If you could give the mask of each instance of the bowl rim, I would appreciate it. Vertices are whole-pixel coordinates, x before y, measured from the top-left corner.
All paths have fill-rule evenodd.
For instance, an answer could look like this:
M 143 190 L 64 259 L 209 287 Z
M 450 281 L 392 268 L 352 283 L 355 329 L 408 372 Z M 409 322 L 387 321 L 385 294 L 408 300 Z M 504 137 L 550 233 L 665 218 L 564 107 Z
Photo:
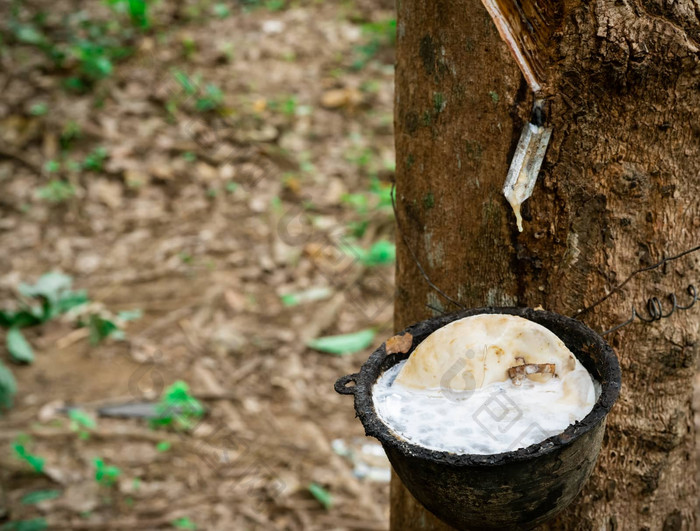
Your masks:
M 386 342 L 375 350 L 357 373 L 340 378 L 336 384 L 336 390 L 345 394 L 354 394 L 354 408 L 365 429 L 366 435 L 376 437 L 382 444 L 409 456 L 425 459 L 437 463 L 455 466 L 495 466 L 532 459 L 552 453 L 572 444 L 583 435 L 593 429 L 604 420 L 619 396 L 621 384 L 621 373 L 618 359 L 612 347 L 597 333 L 580 321 L 550 311 L 521 307 L 484 307 L 470 309 L 425 320 L 410 326 L 396 335 L 411 333 L 414 339 L 411 349 L 405 354 L 386 354 Z M 372 387 L 381 374 L 390 367 L 408 357 L 429 334 L 455 320 L 486 313 L 514 315 L 525 318 L 551 329 L 546 322 L 565 326 L 572 335 L 588 339 L 585 348 L 595 347 L 602 354 L 596 362 L 591 355 L 584 365 L 595 365 L 600 377 L 601 391 L 591 411 L 581 420 L 570 425 L 561 433 L 527 447 L 496 454 L 459 454 L 425 448 L 401 439 L 392 433 L 390 429 L 379 417 L 375 410 L 372 394 Z M 582 361 L 579 354 L 585 354 L 583 349 L 571 349 L 565 338 L 557 334 L 577 358 Z M 423 339 L 416 341 L 417 332 Z M 350 382 L 355 382 L 355 386 L 345 386 Z

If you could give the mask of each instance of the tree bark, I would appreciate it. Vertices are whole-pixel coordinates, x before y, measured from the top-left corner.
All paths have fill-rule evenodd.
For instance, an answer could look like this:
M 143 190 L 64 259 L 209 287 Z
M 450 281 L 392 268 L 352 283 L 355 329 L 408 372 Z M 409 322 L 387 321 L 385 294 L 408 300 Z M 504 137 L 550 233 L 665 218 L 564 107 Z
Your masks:
M 532 95 L 479 0 L 398 0 L 395 126 L 397 166 L 397 289 L 395 323 L 397 330 L 434 314 L 458 309 L 425 282 L 412 253 L 435 285 L 465 306 L 503 305 L 538 306 L 570 316 L 594 302 L 634 270 L 700 243 L 700 8 L 690 0 L 598 0 L 562 3 L 562 25 L 554 32 L 548 76 L 549 122 L 554 132 L 533 196 L 524 204 L 525 232 L 518 233 L 513 214 L 501 192 L 510 159 L 532 104 Z M 648 325 L 637 322 L 607 337 L 619 356 L 623 372 L 623 392 L 608 421 L 606 437 L 593 476 L 573 505 L 551 524 L 551 529 L 694 529 L 697 499 L 691 398 L 700 322 L 699 306 Z M 698 253 L 636 278 L 620 293 L 580 317 L 592 328 L 603 331 L 627 319 L 633 305 L 643 306 L 645 298 L 676 292 L 682 305 L 687 284 L 700 284 Z M 445 530 L 450 529 L 421 507 L 395 477 L 392 481 L 391 530 Z

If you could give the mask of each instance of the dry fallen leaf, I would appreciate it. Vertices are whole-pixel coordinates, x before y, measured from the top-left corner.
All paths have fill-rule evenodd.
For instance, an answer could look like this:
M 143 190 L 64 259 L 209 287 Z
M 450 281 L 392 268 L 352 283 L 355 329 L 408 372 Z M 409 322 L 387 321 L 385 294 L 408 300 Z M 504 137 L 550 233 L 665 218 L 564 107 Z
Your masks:
M 215 181 L 219 175 L 217 168 L 209 164 L 200 161 L 196 163 L 195 169 L 195 173 L 200 180 L 209 183 Z
M 332 89 L 323 93 L 321 100 L 321 105 L 326 108 L 331 109 L 339 108 L 347 106 L 353 107 L 362 102 L 362 94 L 357 90 L 353 88 L 344 88 L 342 89 Z
M 107 179 L 97 179 L 89 184 L 89 193 L 90 199 L 101 202 L 112 209 L 117 209 L 121 207 L 123 202 L 123 188 L 121 183 L 111 181 Z
M 387 354 L 402 353 L 406 353 L 411 348 L 413 341 L 413 337 L 410 333 L 406 333 L 402 335 L 396 335 L 392 337 L 386 341 L 386 350 Z
M 254 111 L 259 113 L 264 111 L 267 107 L 267 103 L 266 99 L 262 98 L 258 99 L 253 102 L 253 109 Z

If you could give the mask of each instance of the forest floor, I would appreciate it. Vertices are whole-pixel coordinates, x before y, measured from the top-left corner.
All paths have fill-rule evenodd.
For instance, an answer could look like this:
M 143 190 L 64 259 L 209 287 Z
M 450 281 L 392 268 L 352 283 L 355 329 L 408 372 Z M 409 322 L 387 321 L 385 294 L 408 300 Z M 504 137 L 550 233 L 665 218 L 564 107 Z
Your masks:
M 74 289 L 86 290 L 90 303 L 21 330 L 35 354 L 33 363 L 13 364 L 7 351 L 0 355 L 17 380 L 13 407 L 0 419 L 0 522 L 26 520 L 51 529 L 368 530 L 388 528 L 388 466 L 353 415 L 352 400 L 332 391 L 337 377 L 357 370 L 367 355 L 392 329 L 393 279 L 393 215 L 386 198 L 393 175 L 393 3 L 363 0 L 336 2 L 257 0 L 220 3 L 198 0 L 153 3 L 148 30 L 135 30 L 129 16 L 90 0 L 35 0 L 0 7 L 3 36 L 0 46 L 0 209 L 0 322 L 27 301 L 27 287 L 49 271 L 70 276 Z M 141 418 L 107 418 L 98 414 L 102 406 L 155 401 L 176 381 L 185 381 L 207 412 L 184 430 L 172 425 L 156 428 Z M 344 340 L 368 345 L 353 355 L 337 356 L 307 347 L 315 337 L 370 331 Z M 123 45 L 134 51 L 121 59 Z
M 136 32 L 127 14 L 115 14 L 104 2 L 59 0 L 26 2 L 0 7 L 3 30 L 0 76 L 0 205 L 0 309 L 17 309 L 21 283 L 34 284 L 44 272 L 60 272 L 73 278 L 73 288 L 87 291 L 91 306 L 21 330 L 34 352 L 34 363 L 18 365 L 1 356 L 16 378 L 15 406 L 0 420 L 0 518 L 64 529 L 386 529 L 388 516 L 387 463 L 359 444 L 364 430 L 354 416 L 352 400 L 332 391 L 337 377 L 356 371 L 371 348 L 391 331 L 393 295 L 393 216 L 386 200 L 393 173 L 393 15 L 391 2 L 298 2 L 159 2 L 148 15 L 151 29 Z M 100 406 L 154 400 L 178 379 L 186 382 L 208 411 L 189 431 L 152 427 L 143 419 L 97 418 Z M 338 356 L 306 348 L 311 338 L 370 329 L 378 335 L 356 355 Z M 107 337 L 93 345 L 113 324 L 124 330 L 125 338 Z M 140 310 L 141 317 L 127 323 L 114 316 L 125 310 Z M 37 474 L 18 451 L 44 460 Z M 127 59 L 119 57 L 119 38 L 135 49 Z M 54 56 L 67 48 L 70 57 L 59 65 Z M 364 460 L 354 464 L 342 446 Z M 100 479 L 95 458 L 105 464 Z M 68 419 L 70 407 L 81 413 Z

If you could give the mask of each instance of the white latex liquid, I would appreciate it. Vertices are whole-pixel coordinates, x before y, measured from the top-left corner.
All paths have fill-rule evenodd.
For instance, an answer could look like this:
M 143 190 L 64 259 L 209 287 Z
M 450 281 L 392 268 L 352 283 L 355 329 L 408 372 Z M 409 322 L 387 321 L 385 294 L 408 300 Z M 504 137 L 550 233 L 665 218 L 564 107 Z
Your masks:
M 393 382 L 406 361 L 402 361 L 385 372 L 373 386 L 373 399 L 375 408 L 381 420 L 400 438 L 424 448 L 461 454 L 495 454 L 527 447 L 562 432 L 571 424 L 584 418 L 591 410 L 595 397 L 591 396 L 584 407 L 579 402 L 566 399 L 562 381 L 554 376 L 543 383 L 526 379 L 516 386 L 509 380 L 490 384 L 470 391 L 457 391 L 446 388 L 418 390 Z M 596 397 L 599 393 L 599 386 L 594 382 Z

